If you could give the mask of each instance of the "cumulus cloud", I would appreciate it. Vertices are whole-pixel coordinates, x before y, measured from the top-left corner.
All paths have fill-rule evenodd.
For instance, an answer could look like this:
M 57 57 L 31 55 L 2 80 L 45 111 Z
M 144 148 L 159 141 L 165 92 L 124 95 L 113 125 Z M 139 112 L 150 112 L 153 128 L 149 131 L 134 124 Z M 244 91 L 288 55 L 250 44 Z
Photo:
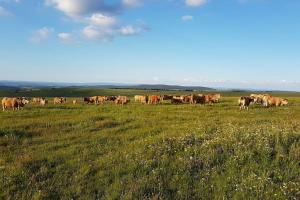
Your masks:
M 84 24 L 84 27 L 80 30 L 81 34 L 86 40 L 109 41 L 113 40 L 114 36 L 127 36 L 139 34 L 143 30 L 137 26 L 125 25 L 119 23 L 118 17 L 122 12 L 130 8 L 141 5 L 143 0 L 118 0 L 114 1 L 108 0 L 45 0 L 45 4 L 54 8 L 64 13 L 64 14 L 75 22 Z M 58 38 L 64 41 L 65 38 L 60 37 L 67 37 L 65 34 Z
M 202 6 L 208 2 L 208 0 L 185 0 L 185 4 L 190 7 L 197 7 Z
M 12 16 L 13 14 L 11 12 L 0 6 L 0 16 Z
M 44 41 L 47 40 L 54 31 L 54 29 L 52 28 L 44 27 L 35 31 L 30 39 L 31 42 L 35 43 L 39 43 Z
M 181 20 L 182 18 L 182 21 L 191 21 L 195 18 L 193 16 L 189 15 L 186 15 L 182 16 Z
M 73 42 L 74 40 L 73 35 L 69 33 L 65 33 L 64 32 L 60 33 L 57 35 L 60 41 L 61 42 L 67 44 L 69 44 Z
M 100 13 L 95 13 L 93 14 L 92 15 L 92 16 L 88 18 L 89 23 L 93 25 L 104 26 L 111 26 L 115 25 L 117 21 L 115 17 L 107 16 Z

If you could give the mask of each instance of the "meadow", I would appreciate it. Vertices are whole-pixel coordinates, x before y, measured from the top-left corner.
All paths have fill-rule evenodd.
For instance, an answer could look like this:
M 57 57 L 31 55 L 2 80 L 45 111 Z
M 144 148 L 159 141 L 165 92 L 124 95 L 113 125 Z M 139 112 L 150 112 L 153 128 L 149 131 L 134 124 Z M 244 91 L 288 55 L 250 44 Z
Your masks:
M 131 97 L 135 94 L 188 94 L 188 91 L 157 91 L 100 89 L 52 89 L 35 91 L 18 91 L 17 95 L 12 92 L 4 91 L 0 92 L 1 96 L 15 95 L 23 96 L 68 96 L 68 103 L 64 105 L 49 105 L 45 107 L 30 104 L 20 111 L 0 111 L 0 199 L 171 199 L 300 199 L 300 93 L 278 93 L 273 95 L 288 97 L 291 105 L 278 108 L 263 108 L 257 105 L 251 106 L 249 111 L 240 111 L 237 102 L 238 97 L 246 93 L 224 92 L 221 103 L 213 105 L 172 105 L 168 103 L 157 105 L 143 105 L 133 102 L 123 107 L 109 103 L 102 105 L 83 105 L 81 96 L 97 95 L 127 95 Z M 73 98 L 81 101 L 76 106 L 71 104 Z

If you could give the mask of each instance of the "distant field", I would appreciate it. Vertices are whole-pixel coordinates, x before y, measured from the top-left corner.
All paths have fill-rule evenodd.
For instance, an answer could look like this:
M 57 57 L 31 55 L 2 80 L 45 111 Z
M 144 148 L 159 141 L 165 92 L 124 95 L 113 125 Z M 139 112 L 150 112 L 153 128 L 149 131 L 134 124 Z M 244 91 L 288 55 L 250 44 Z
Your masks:
M 300 199 L 300 93 L 281 93 L 272 95 L 288 97 L 290 101 L 290 106 L 277 108 L 263 108 L 259 106 L 252 106 L 249 111 L 239 111 L 236 98 L 247 93 L 223 93 L 224 97 L 221 103 L 212 106 L 188 105 L 173 105 L 166 103 L 159 105 L 143 105 L 133 102 L 123 107 L 109 103 L 102 105 L 72 105 L 71 100 L 84 96 L 101 95 L 127 95 L 131 97 L 135 94 L 187 94 L 191 92 L 169 91 L 155 91 L 104 89 L 67 89 L 26 91 L 0 91 L 0 96 L 67 96 L 69 101 L 67 105 L 49 105 L 45 107 L 30 105 L 21 111 L 0 111 L 0 199 L 171 199 Z

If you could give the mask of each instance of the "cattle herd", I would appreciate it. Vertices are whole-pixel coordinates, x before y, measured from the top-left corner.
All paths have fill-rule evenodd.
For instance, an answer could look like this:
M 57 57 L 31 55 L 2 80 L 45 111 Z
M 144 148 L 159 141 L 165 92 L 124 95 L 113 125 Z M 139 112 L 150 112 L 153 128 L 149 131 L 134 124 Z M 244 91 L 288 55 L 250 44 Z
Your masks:
M 134 95 L 134 101 L 143 104 L 152 104 L 156 105 L 162 102 L 168 101 L 172 104 L 206 104 L 211 105 L 215 103 L 219 103 L 221 99 L 221 94 L 192 94 L 190 95 L 175 96 L 171 95 Z M 279 106 L 283 106 L 288 104 L 288 100 L 281 98 L 272 96 L 268 94 L 252 94 L 249 96 L 244 96 L 239 98 L 238 103 L 241 109 L 249 109 L 250 104 L 258 104 L 264 107 Z M 42 106 L 46 106 L 49 102 L 46 98 L 40 97 L 35 97 L 30 100 L 24 97 L 11 97 L 13 98 L 4 97 L 2 100 L 2 107 L 3 111 L 9 108 L 18 110 L 23 109 L 23 107 L 31 101 L 34 104 L 38 104 Z M 116 104 L 124 105 L 130 103 L 130 98 L 126 96 L 94 96 L 90 97 L 84 97 L 82 101 L 86 104 L 96 104 L 94 105 L 103 104 L 106 102 L 113 102 Z M 64 97 L 55 97 L 53 100 L 53 104 L 65 104 L 68 100 Z M 77 100 L 73 100 L 72 103 L 77 104 Z

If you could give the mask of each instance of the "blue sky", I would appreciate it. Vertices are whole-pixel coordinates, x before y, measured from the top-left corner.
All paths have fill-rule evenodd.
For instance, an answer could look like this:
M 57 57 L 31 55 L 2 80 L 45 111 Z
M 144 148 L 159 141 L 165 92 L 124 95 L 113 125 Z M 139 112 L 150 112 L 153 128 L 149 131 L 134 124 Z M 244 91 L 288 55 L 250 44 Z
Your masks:
M 0 36 L 0 80 L 52 81 L 57 82 L 101 82 L 200 85 L 218 87 L 300 90 L 300 1 L 290 0 L 110 0 L 0 0 L 0 23 L 1 27 Z

